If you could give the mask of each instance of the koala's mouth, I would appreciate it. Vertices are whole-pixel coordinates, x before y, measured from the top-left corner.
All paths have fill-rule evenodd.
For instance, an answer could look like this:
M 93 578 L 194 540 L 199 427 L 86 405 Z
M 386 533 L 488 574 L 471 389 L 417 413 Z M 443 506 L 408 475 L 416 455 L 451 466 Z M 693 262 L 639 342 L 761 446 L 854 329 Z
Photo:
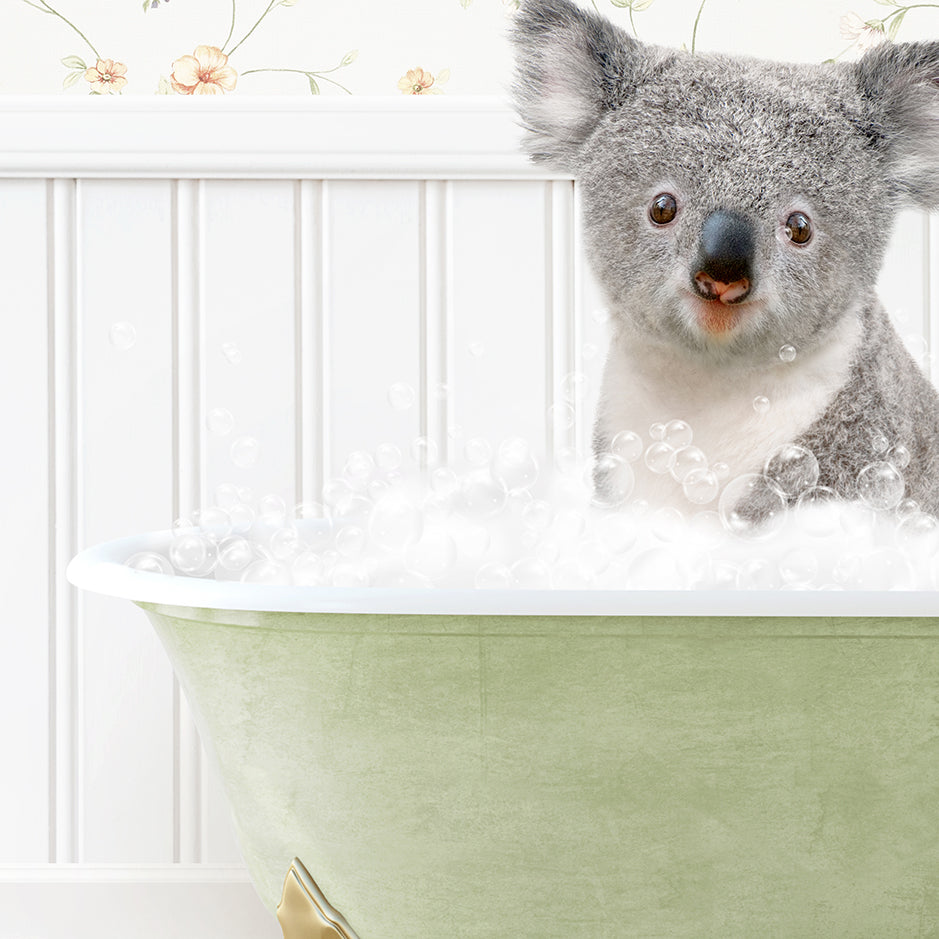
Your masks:
M 709 300 L 690 289 L 687 293 L 690 300 L 688 304 L 695 324 L 705 333 L 714 338 L 728 338 L 763 305 L 759 300 L 752 299 L 749 295 L 741 296 L 726 292 Z

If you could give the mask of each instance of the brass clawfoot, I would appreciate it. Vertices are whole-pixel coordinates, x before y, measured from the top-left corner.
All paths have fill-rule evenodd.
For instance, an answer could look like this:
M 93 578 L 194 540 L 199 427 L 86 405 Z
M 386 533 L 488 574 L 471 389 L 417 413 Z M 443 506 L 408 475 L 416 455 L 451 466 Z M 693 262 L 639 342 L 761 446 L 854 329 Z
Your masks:
M 300 860 L 295 858 L 286 876 L 281 900 L 277 908 L 277 916 L 283 931 L 284 939 L 358 939 L 342 915 L 332 908 Z

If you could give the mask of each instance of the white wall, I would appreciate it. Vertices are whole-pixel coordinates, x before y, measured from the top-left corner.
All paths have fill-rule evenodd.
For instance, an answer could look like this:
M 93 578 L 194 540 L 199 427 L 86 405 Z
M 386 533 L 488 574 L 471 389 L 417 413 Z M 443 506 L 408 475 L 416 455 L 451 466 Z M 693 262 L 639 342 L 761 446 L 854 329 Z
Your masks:
M 166 659 L 142 614 L 127 603 L 76 593 L 62 577 L 68 558 L 89 543 L 167 525 L 209 498 L 218 482 L 237 482 L 298 501 L 313 499 L 350 450 L 432 434 L 455 460 L 468 437 L 526 434 L 540 450 L 586 444 L 605 335 L 598 298 L 579 255 L 573 183 L 535 171 L 519 156 L 512 119 L 498 102 L 455 100 L 417 111 L 411 104 L 302 102 L 201 108 L 196 126 L 189 110 L 169 102 L 62 108 L 55 100 L 0 101 L 0 130 L 10 144 L 0 157 L 0 283 L 6 334 L 0 350 L 4 538 L 0 539 L 0 770 L 0 936 L 123 936 L 122 916 L 135 915 L 138 935 L 255 937 L 278 933 L 244 878 L 218 782 L 208 767 Z M 882 283 L 885 299 L 914 341 L 939 331 L 939 225 L 914 214 L 903 217 Z M 583 370 L 591 387 L 570 430 L 546 414 L 572 370 Z M 256 468 L 233 466 L 229 444 L 241 433 L 258 437 L 263 447 Z M 206 429 L 206 413 L 217 406 L 231 410 L 236 428 L 223 438 Z M 411 409 L 391 408 L 386 393 L 398 381 L 418 392 Z M 137 340 L 122 351 L 108 337 L 114 323 L 132 323 Z M 222 352 L 234 342 L 242 357 L 233 365 Z

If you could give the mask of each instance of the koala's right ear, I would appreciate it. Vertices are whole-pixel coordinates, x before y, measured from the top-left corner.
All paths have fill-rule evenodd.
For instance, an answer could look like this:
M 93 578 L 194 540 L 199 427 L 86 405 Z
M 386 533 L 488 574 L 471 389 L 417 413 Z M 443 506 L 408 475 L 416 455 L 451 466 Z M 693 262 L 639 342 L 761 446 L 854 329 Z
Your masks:
M 635 75 L 644 48 L 625 32 L 606 20 L 590 13 L 565 0 L 523 0 L 511 37 L 516 49 L 516 72 L 513 90 L 515 105 L 527 132 L 523 143 L 532 159 L 565 171 L 574 171 L 578 151 L 606 112 L 619 106 L 635 84 Z
M 890 180 L 899 196 L 910 205 L 930 209 L 939 209 L 939 41 L 898 44 L 883 43 L 868 51 L 854 66 L 861 89 L 870 106 L 870 124 L 868 134 L 884 153 Z

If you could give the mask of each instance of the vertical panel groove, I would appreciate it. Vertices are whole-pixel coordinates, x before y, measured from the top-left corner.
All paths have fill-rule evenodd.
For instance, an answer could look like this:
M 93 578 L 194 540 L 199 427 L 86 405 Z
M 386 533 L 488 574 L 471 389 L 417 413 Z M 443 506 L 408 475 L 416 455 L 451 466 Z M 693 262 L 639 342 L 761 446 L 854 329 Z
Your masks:
M 77 230 L 77 181 L 68 179 L 50 181 L 47 190 L 50 356 L 49 382 L 50 434 L 50 613 L 50 860 L 61 864 L 80 861 L 80 808 L 79 739 L 80 730 L 79 645 L 79 607 L 75 591 L 64 580 L 65 567 L 77 549 L 79 525 L 78 434 L 78 348 L 76 304 L 78 295 Z
M 926 341 L 930 376 L 933 382 L 939 386 L 939 218 L 925 214 L 924 219 L 924 243 L 925 247 L 924 268 L 925 313 L 924 320 L 924 337 Z
M 323 344 L 325 296 L 324 182 L 320 181 L 298 180 L 295 196 L 296 232 L 296 380 L 297 395 L 296 406 L 297 423 L 296 436 L 296 489 L 299 502 L 321 501 L 326 471 L 324 453 L 326 434 L 323 366 L 325 361 Z
M 421 404 L 420 435 L 430 437 L 437 444 L 440 462 L 448 462 L 449 401 L 453 398 L 449 386 L 450 370 L 450 275 L 449 254 L 451 241 L 449 232 L 451 185 L 448 181 L 421 181 L 419 192 L 419 267 L 420 343 L 419 362 L 420 384 L 419 397 Z
M 201 299 L 203 187 L 202 181 L 177 180 L 173 183 L 172 209 L 173 321 L 172 325 L 173 415 L 173 512 L 176 517 L 189 517 L 198 508 L 203 495 L 204 458 L 200 416 L 202 409 L 202 303 Z M 203 763 L 200 743 L 187 705 L 174 675 L 173 693 L 174 757 L 173 777 L 174 815 L 173 855 L 175 863 L 199 863 L 204 856 L 203 809 Z

